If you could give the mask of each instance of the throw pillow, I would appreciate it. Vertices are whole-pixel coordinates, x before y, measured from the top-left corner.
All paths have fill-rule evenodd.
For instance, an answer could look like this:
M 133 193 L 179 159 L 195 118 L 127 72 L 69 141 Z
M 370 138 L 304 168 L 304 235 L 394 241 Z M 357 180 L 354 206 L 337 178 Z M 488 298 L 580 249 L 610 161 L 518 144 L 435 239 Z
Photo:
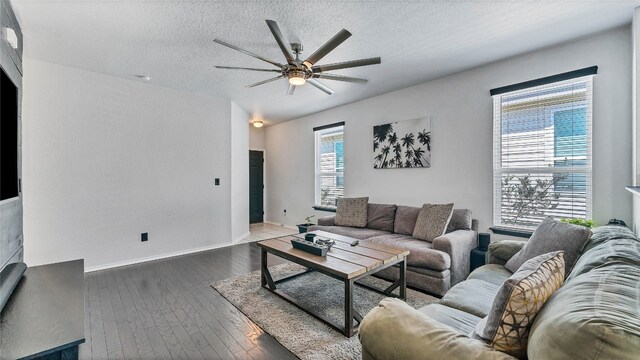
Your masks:
M 394 221 L 397 207 L 396 205 L 378 204 L 373 204 L 369 203 L 367 207 L 367 222 L 366 227 L 370 229 L 383 230 L 381 231 L 393 232 L 394 228 Z
M 407 235 L 411 236 L 413 233 L 418 215 L 421 209 L 420 207 L 402 206 L 402 205 L 397 207 L 394 223 L 394 233 L 403 235 Z
M 526 358 L 527 344 L 530 328 L 536 315 L 550 296 L 561 287 L 564 281 L 564 270 L 565 266 L 562 250 L 535 257 L 527 261 L 509 278 L 502 284 L 495 298 L 491 309 L 487 317 L 477 324 L 472 337 L 482 339 L 490 343 L 494 348 L 519 358 Z
M 361 228 L 366 226 L 367 222 L 367 211 L 368 197 L 362 197 L 358 198 L 339 198 L 337 201 L 337 206 L 336 215 L 334 220 L 334 224 L 340 226 L 360 227 Z
M 413 233 L 413 237 L 431 242 L 437 237 L 444 234 L 450 221 L 453 211 L 454 203 L 448 204 L 424 204 L 419 213 Z
M 446 233 L 448 233 L 457 230 L 471 230 L 472 226 L 472 214 L 471 210 L 467 209 L 454 209 L 451 219 L 447 227 Z
M 544 220 L 536 229 L 524 247 L 510 259 L 506 262 L 505 267 L 512 272 L 518 271 L 522 264 L 536 256 L 554 251 L 564 251 L 565 273 L 568 276 L 575 263 L 579 257 L 584 247 L 591 237 L 591 231 L 585 227 L 561 222 L 549 217 Z

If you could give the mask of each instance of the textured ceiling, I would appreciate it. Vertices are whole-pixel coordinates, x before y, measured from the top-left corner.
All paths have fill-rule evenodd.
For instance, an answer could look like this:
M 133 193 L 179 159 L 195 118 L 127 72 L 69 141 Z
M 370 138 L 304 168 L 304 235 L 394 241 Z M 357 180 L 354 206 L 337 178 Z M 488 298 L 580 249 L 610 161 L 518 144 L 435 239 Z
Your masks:
M 302 1 L 208 1 L 90 0 L 40 1 L 12 0 L 25 35 L 25 57 L 134 80 L 134 73 L 152 76 L 151 84 L 230 99 L 254 116 L 263 117 L 268 124 L 290 119 L 416 84 L 507 57 L 566 41 L 631 22 L 634 7 L 640 5 L 640 1 Z M 330 72 L 369 79 L 366 85 L 323 80 L 337 93 L 329 96 L 308 85 L 298 88 L 293 96 L 286 96 L 287 82 L 281 79 L 255 88 L 245 88 L 250 84 L 273 76 L 268 73 L 215 69 L 215 65 L 271 68 L 269 64 L 216 44 L 211 39 L 218 38 L 280 62 L 284 59 L 266 24 L 265 19 L 276 20 L 288 42 L 301 41 L 305 49 L 302 57 L 310 54 L 344 27 L 354 35 L 322 60 L 320 64 L 380 56 L 383 64 Z

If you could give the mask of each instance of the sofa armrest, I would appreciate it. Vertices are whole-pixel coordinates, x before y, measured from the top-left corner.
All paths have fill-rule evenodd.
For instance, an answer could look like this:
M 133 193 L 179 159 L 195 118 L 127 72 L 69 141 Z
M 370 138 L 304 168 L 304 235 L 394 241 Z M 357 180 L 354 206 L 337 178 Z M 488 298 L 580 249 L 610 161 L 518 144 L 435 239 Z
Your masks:
M 523 248 L 527 241 L 517 240 L 500 240 L 490 243 L 488 249 L 486 257 L 486 264 L 498 264 L 503 265 L 512 257 L 519 251 Z
M 470 254 L 471 250 L 477 247 L 477 233 L 472 230 L 457 230 L 438 237 L 434 239 L 432 245 L 433 249 L 445 252 L 450 255 L 451 263 L 451 286 L 452 286 L 466 279 L 470 271 Z
M 335 215 L 330 215 L 332 216 L 329 216 L 318 218 L 318 225 L 323 226 L 333 226 L 334 224 Z
M 393 298 L 386 298 L 366 315 L 359 326 L 359 339 L 362 345 L 363 359 L 370 360 L 384 360 L 399 359 L 408 360 L 451 359 L 516 359 L 509 355 L 496 350 L 480 340 L 473 339 L 466 336 L 414 309 L 401 300 Z

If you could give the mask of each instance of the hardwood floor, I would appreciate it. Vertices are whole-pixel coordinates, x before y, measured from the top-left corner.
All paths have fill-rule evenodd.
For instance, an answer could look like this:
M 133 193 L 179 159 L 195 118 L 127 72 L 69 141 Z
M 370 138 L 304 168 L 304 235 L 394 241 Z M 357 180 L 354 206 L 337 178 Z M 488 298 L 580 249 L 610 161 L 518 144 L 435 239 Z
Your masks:
M 270 360 L 297 359 L 294 355 L 263 331 L 209 286 L 212 282 L 258 270 L 260 263 L 260 252 L 255 244 L 241 244 L 235 246 L 97 272 L 85 274 L 85 322 L 86 342 L 79 347 L 80 359 L 241 359 Z M 269 264 L 276 264 L 284 261 L 270 256 Z

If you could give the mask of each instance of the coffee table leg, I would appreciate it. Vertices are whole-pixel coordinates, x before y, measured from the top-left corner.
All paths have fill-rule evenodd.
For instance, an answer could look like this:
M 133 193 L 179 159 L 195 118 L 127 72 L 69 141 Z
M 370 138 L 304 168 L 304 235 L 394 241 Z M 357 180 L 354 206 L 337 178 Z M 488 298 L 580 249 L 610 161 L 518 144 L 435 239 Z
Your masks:
M 261 249 L 261 286 L 265 288 L 267 284 L 270 290 L 276 290 L 276 286 L 270 273 L 267 264 L 267 258 L 268 252 L 263 249 Z
M 350 338 L 353 334 L 353 286 L 354 280 L 345 280 L 345 335 Z
M 407 273 L 406 257 L 405 260 L 400 263 L 400 283 L 399 296 L 401 299 L 406 301 L 406 290 L 407 286 L 406 271 Z
M 267 283 L 265 272 L 265 271 L 269 271 L 267 269 L 267 252 L 263 249 L 265 248 L 261 248 L 261 286 L 264 287 Z

